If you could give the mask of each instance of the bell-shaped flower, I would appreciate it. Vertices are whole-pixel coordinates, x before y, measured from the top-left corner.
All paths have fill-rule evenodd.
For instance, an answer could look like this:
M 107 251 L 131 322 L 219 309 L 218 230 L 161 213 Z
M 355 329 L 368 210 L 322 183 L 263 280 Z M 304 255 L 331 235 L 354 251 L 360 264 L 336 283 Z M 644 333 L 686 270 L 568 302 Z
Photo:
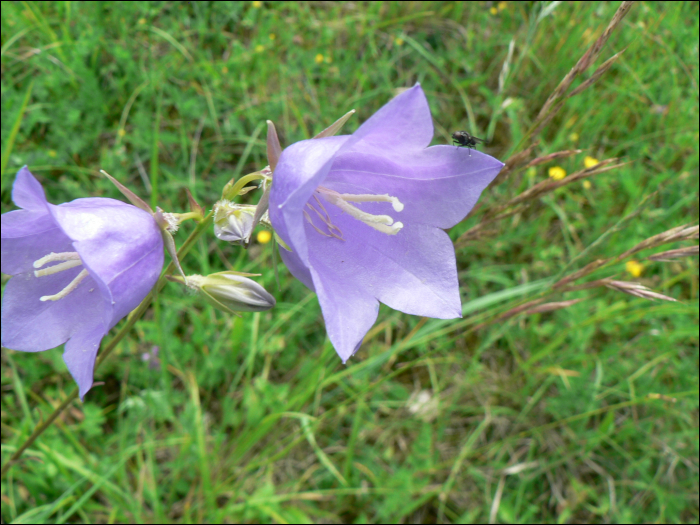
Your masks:
M 65 343 L 63 358 L 78 386 L 81 399 L 93 384 L 93 369 L 101 340 L 112 327 L 136 307 L 154 286 L 162 269 L 164 255 L 161 231 L 153 216 L 134 206 L 110 198 L 83 198 L 59 205 L 48 204 L 42 186 L 25 166 L 17 174 L 12 193 L 13 202 L 21 209 L 2 214 L 1 271 L 13 276 L 6 285 L 2 302 L 2 345 L 15 350 L 30 352 L 44 351 Z
M 426 98 L 420 86 L 416 85 L 397 96 L 378 111 L 352 135 L 321 138 L 297 142 L 283 151 L 274 170 L 269 207 L 270 220 L 282 242 L 280 250 L 282 258 L 292 274 L 317 293 L 330 340 L 343 362 L 355 353 L 377 317 L 379 302 L 406 313 L 444 319 L 462 317 L 454 247 L 445 230 L 460 222 L 474 206 L 483 190 L 495 177 L 504 164 L 481 152 L 450 145 L 427 147 L 433 136 L 432 119 Z

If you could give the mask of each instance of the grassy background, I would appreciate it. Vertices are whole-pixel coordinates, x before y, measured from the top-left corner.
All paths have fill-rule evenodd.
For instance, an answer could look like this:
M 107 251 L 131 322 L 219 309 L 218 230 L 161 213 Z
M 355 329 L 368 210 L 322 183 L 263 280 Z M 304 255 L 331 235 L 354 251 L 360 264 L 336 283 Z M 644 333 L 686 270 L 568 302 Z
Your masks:
M 206 237 L 183 263 L 190 274 L 229 268 L 263 273 L 260 280 L 279 300 L 274 311 L 231 319 L 171 284 L 95 378 L 105 383 L 69 409 L 30 449 L 2 482 L 3 522 L 433 522 L 698 522 L 698 269 L 695 257 L 668 263 L 645 262 L 640 282 L 680 302 L 653 302 L 601 288 L 553 296 L 551 300 L 586 299 L 564 310 L 509 319 L 473 330 L 474 325 L 526 298 L 606 232 L 607 236 L 571 269 L 598 258 L 614 256 L 652 235 L 698 219 L 698 3 L 637 3 L 608 43 L 594 68 L 618 51 L 627 50 L 599 82 L 571 100 L 541 134 L 537 155 L 578 147 L 585 151 L 557 163 L 569 173 L 583 168 L 583 157 L 623 157 L 630 164 L 546 195 L 525 210 L 491 227 L 489 235 L 456 250 L 466 318 L 449 322 L 415 318 L 384 308 L 359 354 L 343 367 L 326 337 L 316 297 L 280 267 L 281 290 L 276 290 L 270 243 L 245 251 Z M 10 190 L 17 169 L 27 163 L 55 203 L 86 196 L 121 196 L 96 172 L 101 167 L 167 211 L 186 211 L 185 187 L 209 207 L 229 179 L 265 167 L 264 121 L 275 121 L 283 146 L 311 136 L 353 107 L 358 111 L 344 129 L 349 133 L 393 96 L 395 89 L 421 82 L 433 111 L 436 144 L 450 143 L 449 133 L 462 128 L 492 141 L 484 150 L 502 160 L 512 154 L 550 92 L 606 26 L 619 4 L 457 3 L 19 2 L 2 6 L 2 212 L 12 209 Z M 74 387 L 58 349 L 36 355 L 2 350 L 2 451 L 4 460 Z M 514 175 L 482 196 L 484 206 L 494 206 L 547 178 L 548 163 Z M 622 263 L 597 276 L 633 280 Z M 151 368 L 141 355 L 159 346 L 160 368 Z M 453 239 L 478 222 L 478 215 L 453 228 Z M 175 240 L 181 242 L 192 227 L 186 224 Z M 621 217 L 639 213 L 615 230 Z

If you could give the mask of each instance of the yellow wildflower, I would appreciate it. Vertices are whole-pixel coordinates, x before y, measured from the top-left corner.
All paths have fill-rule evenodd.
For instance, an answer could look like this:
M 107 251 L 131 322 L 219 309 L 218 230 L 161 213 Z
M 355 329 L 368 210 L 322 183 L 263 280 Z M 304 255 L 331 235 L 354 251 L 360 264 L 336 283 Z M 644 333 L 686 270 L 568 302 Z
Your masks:
M 560 180 L 566 177 L 566 171 L 562 168 L 558 166 L 554 166 L 554 167 L 549 168 L 548 173 L 549 177 L 553 178 L 555 180 Z
M 253 8 L 258 8 L 262 7 L 262 1 L 253 1 L 252 4 Z
M 500 1 L 497 6 L 499 11 L 506 9 L 507 7 L 508 2 L 504 1 Z
M 586 168 L 591 168 L 597 165 L 599 162 L 598 160 L 592 157 L 588 156 L 587 155 L 584 159 L 584 164 Z
M 493 6 L 489 10 L 491 14 L 494 15 L 498 14 L 498 10 L 497 7 Z
M 315 62 L 318 64 L 322 63 L 324 60 L 324 56 L 320 53 L 315 56 Z
M 569 135 L 569 139 L 571 142 L 575 142 L 579 140 L 579 134 L 575 132 L 573 132 Z
M 263 52 L 265 48 L 264 47 L 263 45 L 259 44 L 257 46 L 256 44 L 255 51 L 258 53 Z
M 272 238 L 272 234 L 267 230 L 262 230 L 258 232 L 257 237 L 256 236 L 257 240 L 260 244 L 265 244 L 269 242 Z
M 404 41 L 401 37 L 396 37 L 398 38 L 395 38 L 394 42 L 396 46 L 400 46 L 403 45 Z
M 638 277 L 643 273 L 644 266 L 638 262 L 634 260 L 629 260 L 625 265 L 626 271 L 634 277 Z
M 582 183 L 584 188 L 588 190 L 589 189 L 593 186 L 589 180 L 584 180 L 583 183 Z

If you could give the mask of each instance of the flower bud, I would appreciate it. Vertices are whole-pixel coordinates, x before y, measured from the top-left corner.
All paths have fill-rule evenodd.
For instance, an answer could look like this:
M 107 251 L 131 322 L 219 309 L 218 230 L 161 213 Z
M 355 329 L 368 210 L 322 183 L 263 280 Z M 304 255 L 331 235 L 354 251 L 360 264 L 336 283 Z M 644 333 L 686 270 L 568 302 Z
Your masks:
M 273 296 L 266 291 L 263 287 L 254 281 L 244 276 L 250 274 L 243 274 L 233 271 L 223 271 L 206 276 L 192 275 L 187 277 L 187 285 L 201 292 L 206 300 L 214 306 L 230 313 L 241 312 L 257 312 L 267 310 L 275 306 L 276 302 Z M 179 276 L 171 276 L 172 280 L 183 282 Z
M 256 206 L 235 204 L 226 200 L 221 200 L 214 205 L 214 232 L 216 237 L 222 240 L 242 245 L 247 243 L 252 232 Z

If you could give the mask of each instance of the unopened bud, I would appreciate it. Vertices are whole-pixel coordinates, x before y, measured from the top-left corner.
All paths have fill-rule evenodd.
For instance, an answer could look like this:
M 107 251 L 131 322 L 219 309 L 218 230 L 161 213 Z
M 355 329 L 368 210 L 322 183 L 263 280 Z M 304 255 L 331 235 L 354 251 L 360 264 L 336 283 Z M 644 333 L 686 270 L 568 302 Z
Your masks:
M 276 302 L 273 296 L 266 291 L 261 285 L 235 271 L 224 271 L 205 276 L 193 275 L 186 277 L 188 286 L 201 292 L 206 300 L 214 306 L 229 313 L 244 312 L 257 312 L 267 310 L 275 306 Z M 179 282 L 183 282 L 179 276 L 172 276 L 171 279 Z

